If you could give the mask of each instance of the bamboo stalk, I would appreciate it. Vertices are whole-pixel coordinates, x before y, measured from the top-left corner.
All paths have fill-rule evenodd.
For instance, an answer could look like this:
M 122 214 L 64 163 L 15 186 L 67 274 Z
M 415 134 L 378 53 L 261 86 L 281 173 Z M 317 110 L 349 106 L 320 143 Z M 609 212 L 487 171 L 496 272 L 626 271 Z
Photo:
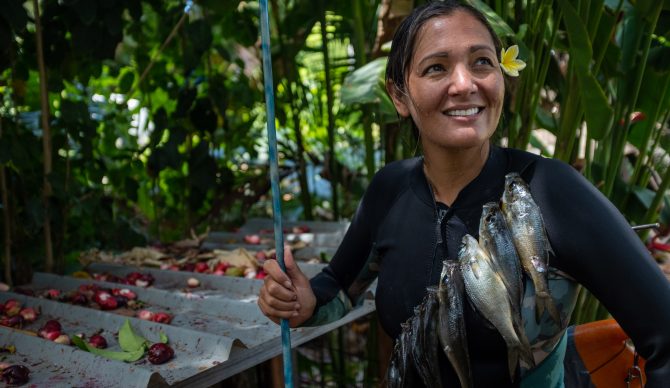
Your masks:
M 43 134 L 43 168 L 44 172 L 42 197 L 44 209 L 44 228 L 45 250 L 45 272 L 52 272 L 54 267 L 53 248 L 51 234 L 51 224 L 49 206 L 49 202 L 52 190 L 49 179 L 52 170 L 51 133 L 49 123 L 50 114 L 49 109 L 47 85 L 47 77 L 45 68 L 43 52 L 42 29 L 40 17 L 38 0 L 33 0 L 33 4 L 35 15 L 36 39 L 36 46 L 40 85 L 41 115 L 41 119 Z
M 8 198 L 8 194 L 5 171 L 6 171 L 4 164 L 0 166 L 0 191 L 2 196 L 3 210 L 4 234 L 4 277 L 5 281 L 9 286 L 13 285 L 11 273 L 11 230 L 10 207 Z M 3 131 L 2 124 L 2 118 L 0 118 L 0 138 L 1 140 Z

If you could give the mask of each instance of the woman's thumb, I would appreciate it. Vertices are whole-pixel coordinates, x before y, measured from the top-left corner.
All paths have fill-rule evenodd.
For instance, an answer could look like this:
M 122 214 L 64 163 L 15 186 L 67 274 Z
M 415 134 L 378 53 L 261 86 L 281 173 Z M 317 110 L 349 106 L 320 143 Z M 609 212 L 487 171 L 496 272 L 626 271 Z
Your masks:
M 289 246 L 285 244 L 284 251 L 284 262 L 286 270 L 287 275 L 291 278 L 292 281 L 299 281 L 306 278 L 305 276 L 295 261 L 291 250 Z

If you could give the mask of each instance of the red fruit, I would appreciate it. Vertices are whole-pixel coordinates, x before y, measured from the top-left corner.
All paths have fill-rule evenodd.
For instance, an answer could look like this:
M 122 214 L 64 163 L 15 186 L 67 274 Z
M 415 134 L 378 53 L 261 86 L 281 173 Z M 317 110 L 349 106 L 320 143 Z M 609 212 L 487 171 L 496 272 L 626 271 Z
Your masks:
M 231 265 L 227 262 L 219 262 L 216 266 L 214 270 L 215 272 L 217 271 L 221 271 L 224 273 L 230 266 Z
M 10 299 L 5 302 L 4 309 L 4 313 L 8 316 L 10 317 L 19 314 L 19 313 L 21 309 L 21 303 L 18 301 L 14 299 Z
M 147 287 L 153 284 L 154 280 L 155 280 L 153 276 L 149 274 L 142 274 L 140 278 L 135 280 L 134 285 L 140 287 Z M 134 283 L 130 283 L 131 285 Z
M 41 330 L 44 330 L 48 332 L 59 331 L 59 333 L 62 329 L 62 327 L 58 320 L 49 320 L 42 326 Z
M 134 284 L 136 280 L 140 279 L 142 278 L 142 274 L 138 272 L 130 272 L 132 273 L 128 273 L 125 278 L 129 283 L 130 284 Z
M 117 305 L 117 307 L 123 307 L 127 305 L 128 301 L 129 300 L 125 297 L 121 295 L 113 295 L 113 297 L 116 301 Z
M 244 238 L 244 242 L 248 244 L 256 245 L 260 244 L 260 239 L 259 235 L 255 234 L 251 235 L 245 235 Z
M 51 341 L 54 341 L 61 336 L 61 332 L 59 331 L 45 331 L 41 330 L 39 333 L 40 336 Z
M 94 292 L 99 290 L 100 288 L 98 285 L 94 284 L 83 284 L 79 286 L 79 291 L 84 292 Z
M 181 271 L 184 271 L 191 272 L 195 271 L 195 264 L 193 263 L 184 263 L 181 267 Z
M 156 343 L 151 346 L 148 351 L 148 360 L 153 364 L 162 364 L 168 361 L 174 356 L 174 352 L 172 348 L 166 344 L 162 343 Z
M 152 312 L 148 310 L 141 310 L 137 312 L 136 316 L 140 319 L 144 320 L 153 321 L 155 313 Z
M 84 294 L 77 292 L 76 293 L 72 295 L 70 301 L 72 304 L 79 305 L 86 305 L 88 302 L 88 300 Z
M 258 279 L 264 279 L 267 275 L 267 273 L 263 270 L 262 269 L 258 271 L 255 278 Z
M 29 381 L 29 376 L 30 372 L 28 368 L 22 365 L 12 365 L 2 370 L 1 378 L 4 382 L 9 385 L 23 385 Z
M 216 270 L 212 273 L 215 275 L 219 276 L 223 276 L 225 275 L 225 271 L 220 270 Z
M 137 296 L 134 292 L 128 289 L 122 289 L 114 288 L 116 289 L 112 289 L 112 294 L 116 296 L 122 296 L 130 300 L 134 300 L 138 297 Z
M 99 305 L 102 310 L 110 310 L 118 308 L 118 302 L 115 297 L 106 291 L 97 291 L 94 296 L 93 301 Z
M 107 348 L 108 345 L 106 339 L 102 336 L 97 334 L 92 336 L 91 337 L 88 341 L 88 343 L 92 346 L 96 348 L 103 349 Z
M 255 256 L 258 261 L 265 261 L 267 258 L 267 256 L 265 252 L 263 251 L 259 251 L 257 252 L 256 252 Z
M 172 319 L 172 315 L 162 312 L 158 312 L 157 314 L 156 312 L 151 320 L 155 322 L 168 324 L 170 323 Z
M 207 263 L 203 262 L 199 262 L 195 264 L 195 272 L 202 273 L 207 272 L 209 271 L 209 267 Z
M 16 316 L 8 317 L 2 317 L 0 320 L 0 325 L 8 327 L 19 328 L 23 327 L 24 320 L 22 316 L 20 315 L 14 315 Z
M 39 313 L 33 308 L 29 307 L 26 307 L 21 310 L 19 314 L 26 322 L 33 322 L 36 320 Z

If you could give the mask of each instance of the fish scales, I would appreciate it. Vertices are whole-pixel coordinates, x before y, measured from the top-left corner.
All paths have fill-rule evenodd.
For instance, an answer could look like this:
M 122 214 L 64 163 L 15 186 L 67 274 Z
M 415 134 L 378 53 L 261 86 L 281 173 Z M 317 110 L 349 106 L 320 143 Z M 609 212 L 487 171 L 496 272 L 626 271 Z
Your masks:
M 464 281 L 466 293 L 476 308 L 498 331 L 506 342 L 508 353 L 508 365 L 510 375 L 514 380 L 519 359 L 521 356 L 528 364 L 532 363 L 532 355 L 523 347 L 514 327 L 510 300 L 501 277 L 490 264 L 491 260 L 486 253 L 479 245 L 476 239 L 466 234 L 463 238 L 463 244 L 459 252 L 459 260 Z
M 512 235 L 514 244 L 518 252 L 523 269 L 532 280 L 535 288 L 536 310 L 536 323 L 540 321 L 542 315 L 546 309 L 557 324 L 561 324 L 560 314 L 554 303 L 550 293 L 547 280 L 548 264 L 549 257 L 553 252 L 550 246 L 540 209 L 533 199 L 528 186 L 517 173 L 511 173 L 505 176 L 505 189 L 503 194 L 502 209 L 505 218 Z
M 521 312 L 521 308 L 523 296 L 522 273 L 520 259 L 513 241 L 512 235 L 508 227 L 501 209 L 496 202 L 491 202 L 484 205 L 480 222 L 480 244 L 489 255 L 494 270 L 499 273 L 508 293 L 512 310 L 513 325 L 521 343 L 525 354 L 531 354 L 531 347 L 525 332 Z M 532 363 L 528 367 L 535 367 L 534 359 Z

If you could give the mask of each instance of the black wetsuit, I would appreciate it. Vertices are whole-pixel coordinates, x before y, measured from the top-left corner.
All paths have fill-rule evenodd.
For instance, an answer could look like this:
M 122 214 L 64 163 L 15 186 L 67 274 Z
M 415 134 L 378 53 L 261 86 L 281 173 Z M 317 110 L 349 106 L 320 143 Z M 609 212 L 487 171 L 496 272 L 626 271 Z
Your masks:
M 383 328 L 393 339 L 399 335 L 401 323 L 413 314 L 413 308 L 424 298 L 426 286 L 438 284 L 443 259 L 455 259 L 463 234 L 468 233 L 477 238 L 482 207 L 487 202 L 500 200 L 504 187 L 504 175 L 515 170 L 529 183 L 534 200 L 540 206 L 554 255 L 549 264 L 583 285 L 600 300 L 634 342 L 637 350 L 646 360 L 647 387 L 670 387 L 670 285 L 636 234 L 617 209 L 589 182 L 567 164 L 520 151 L 493 147 L 481 173 L 461 191 L 451 207 L 435 202 L 423 171 L 421 157 L 391 163 L 377 173 L 365 193 L 343 241 L 328 267 L 310 281 L 318 301 L 313 323 L 336 318 L 346 310 L 342 305 L 354 302 L 371 279 L 377 276 L 376 309 Z M 468 340 L 475 387 L 510 386 L 506 346 L 501 336 L 470 307 L 465 307 Z M 457 384 L 455 374 L 446 367 L 446 378 Z

